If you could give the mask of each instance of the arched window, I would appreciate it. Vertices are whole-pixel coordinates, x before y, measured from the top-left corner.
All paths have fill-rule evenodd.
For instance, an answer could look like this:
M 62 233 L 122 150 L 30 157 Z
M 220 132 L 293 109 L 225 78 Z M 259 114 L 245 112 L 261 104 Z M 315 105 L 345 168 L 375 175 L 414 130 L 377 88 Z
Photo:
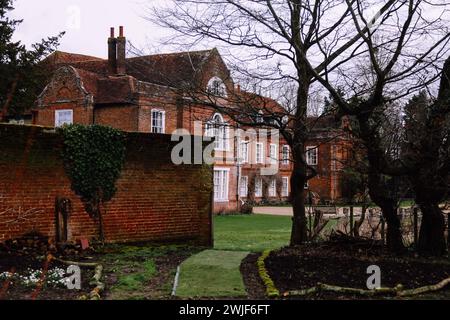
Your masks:
M 214 77 L 209 80 L 207 88 L 208 93 L 217 96 L 225 97 L 227 96 L 226 87 L 223 81 L 218 77 Z
M 229 149 L 229 143 L 228 130 L 227 125 L 223 118 L 220 114 L 215 114 L 210 121 L 206 122 L 206 136 L 213 137 L 215 138 L 215 150 L 221 150 L 225 151 Z
M 256 123 L 263 123 L 264 121 L 264 112 L 261 110 L 260 109 L 257 115 L 255 121 L 256 119 Z

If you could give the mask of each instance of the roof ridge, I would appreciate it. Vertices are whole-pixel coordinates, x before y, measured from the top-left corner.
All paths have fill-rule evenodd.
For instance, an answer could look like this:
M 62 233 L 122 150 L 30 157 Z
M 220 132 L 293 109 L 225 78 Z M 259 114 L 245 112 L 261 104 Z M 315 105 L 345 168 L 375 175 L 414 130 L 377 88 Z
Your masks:
M 215 48 L 212 49 L 202 50 L 188 51 L 163 53 L 159 53 L 144 55 L 140 56 L 132 57 L 127 58 L 127 60 L 132 59 L 136 59 L 149 57 L 162 56 L 178 55 L 195 54 L 202 53 L 211 52 L 215 50 Z
M 70 52 L 58 50 L 55 50 L 53 53 L 48 56 L 49 57 L 53 55 L 61 54 L 83 57 L 88 58 L 93 58 L 89 60 L 83 60 L 86 61 L 101 61 L 99 60 L 105 61 L 106 59 L 90 55 L 83 54 Z

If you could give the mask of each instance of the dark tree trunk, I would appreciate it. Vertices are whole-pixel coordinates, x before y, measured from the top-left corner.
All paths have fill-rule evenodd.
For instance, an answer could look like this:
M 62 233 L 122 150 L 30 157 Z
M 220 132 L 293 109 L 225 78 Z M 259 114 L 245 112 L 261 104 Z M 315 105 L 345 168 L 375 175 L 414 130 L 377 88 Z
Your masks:
M 439 208 L 437 204 L 426 204 L 420 206 L 422 213 L 422 220 L 420 230 L 418 245 L 418 251 L 422 254 L 428 255 L 439 256 L 443 255 L 446 251 L 446 245 L 444 232 L 445 230 L 445 220 L 442 212 Z
M 307 173 L 307 167 L 305 159 L 305 142 L 308 136 L 308 129 L 306 125 L 307 113 L 308 95 L 310 83 L 310 76 L 304 71 L 307 70 L 302 68 L 299 75 L 300 82 L 297 91 L 297 107 L 294 120 L 292 138 L 290 147 L 292 151 L 293 164 L 294 168 L 291 177 L 291 197 L 293 209 L 292 230 L 290 244 L 292 246 L 301 244 L 308 240 L 307 231 L 307 222 L 305 206 L 305 184 L 308 180 Z
M 299 165 L 295 164 L 294 166 L 294 170 L 291 177 L 291 181 L 292 191 L 291 195 L 292 199 L 293 211 L 292 228 L 290 244 L 292 246 L 301 244 L 307 241 L 307 222 L 305 208 L 305 191 L 304 186 L 306 181 L 305 176 L 297 167 Z
M 397 214 L 396 205 L 391 203 L 387 202 L 383 205 L 380 206 L 382 210 L 384 219 L 387 223 L 386 242 L 387 247 L 391 252 L 400 253 L 405 250 L 402 237 L 401 230 L 401 224 Z
M 397 210 L 396 201 L 389 196 L 389 192 L 383 182 L 383 176 L 379 173 L 373 173 L 369 175 L 369 193 L 372 200 L 381 208 L 383 216 L 387 224 L 386 244 L 389 250 L 395 253 L 399 253 L 405 250 L 402 238 L 400 221 L 397 215 Z

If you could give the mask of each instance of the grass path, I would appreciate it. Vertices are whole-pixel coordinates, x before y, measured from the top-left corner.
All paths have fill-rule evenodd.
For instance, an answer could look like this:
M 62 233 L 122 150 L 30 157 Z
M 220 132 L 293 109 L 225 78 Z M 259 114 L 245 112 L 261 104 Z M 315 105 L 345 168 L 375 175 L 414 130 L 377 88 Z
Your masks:
M 280 216 L 236 215 L 238 216 L 215 216 L 214 221 L 214 227 L 215 245 L 214 250 L 207 250 L 193 256 L 182 263 L 180 270 L 179 285 L 175 295 L 182 298 L 197 297 L 245 297 L 246 293 L 240 270 L 241 261 L 251 252 L 256 252 L 271 248 L 277 248 L 287 245 L 289 241 L 291 224 L 291 218 Z
M 206 250 L 189 258 L 181 264 L 179 281 L 179 285 L 176 291 L 176 296 L 181 298 L 202 297 L 245 297 L 246 293 L 240 270 L 241 261 L 250 253 L 242 251 Z
M 291 217 L 283 216 L 259 215 L 237 215 L 235 216 L 218 216 L 214 218 L 215 249 L 222 250 L 259 252 L 268 249 L 274 249 L 288 245 L 291 231 Z

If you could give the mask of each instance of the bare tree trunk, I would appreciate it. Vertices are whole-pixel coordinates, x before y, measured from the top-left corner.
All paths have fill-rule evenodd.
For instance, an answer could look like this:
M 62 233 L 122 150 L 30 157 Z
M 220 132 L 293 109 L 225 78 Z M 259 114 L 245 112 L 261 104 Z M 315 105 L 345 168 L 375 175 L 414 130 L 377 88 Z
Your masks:
M 389 195 L 382 180 L 381 174 L 373 173 L 369 175 L 369 193 L 371 198 L 381 209 L 385 220 L 387 224 L 387 228 L 386 243 L 389 250 L 393 252 L 400 252 L 405 249 L 402 238 L 400 221 L 397 215 L 396 208 L 396 202 Z
M 385 204 L 380 206 L 382 210 L 385 219 L 387 223 L 387 227 L 386 242 L 388 249 L 393 252 L 402 252 L 405 248 L 403 242 L 401 231 L 401 224 L 396 212 L 396 208 L 395 204 L 389 203 L 389 200 Z
M 438 256 L 443 255 L 446 251 L 445 234 L 444 236 L 445 226 L 445 220 L 442 212 L 439 208 L 438 204 L 425 204 L 420 206 L 422 213 L 422 220 L 420 230 L 418 245 L 418 251 L 422 253 L 422 254 L 426 254 Z
M 292 224 L 292 228 L 290 244 L 292 246 L 301 244 L 307 240 L 307 222 L 305 208 L 305 191 L 304 186 L 306 182 L 306 179 L 303 168 L 298 168 L 299 166 L 297 162 L 295 162 L 293 172 L 291 177 L 292 195 L 293 215 Z

